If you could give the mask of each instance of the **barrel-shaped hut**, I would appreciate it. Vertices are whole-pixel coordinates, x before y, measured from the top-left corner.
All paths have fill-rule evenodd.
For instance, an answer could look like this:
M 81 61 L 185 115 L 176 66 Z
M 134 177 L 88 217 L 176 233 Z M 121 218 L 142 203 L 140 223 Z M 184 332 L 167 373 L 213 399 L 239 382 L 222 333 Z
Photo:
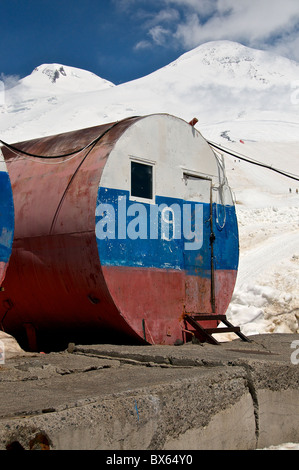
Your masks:
M 60 342 L 101 342 L 149 344 L 176 344 L 190 340 L 195 332 L 185 320 L 187 314 L 225 314 L 233 292 L 237 273 L 239 252 L 238 231 L 235 209 L 221 159 L 210 147 L 199 131 L 182 119 L 164 113 L 129 118 L 113 123 L 18 143 L 3 150 L 12 182 L 15 210 L 15 236 L 12 254 L 5 282 L 6 307 L 1 305 L 0 317 L 5 314 L 3 328 L 18 339 L 24 347 L 27 340 L 31 349 L 53 348 Z M 218 325 L 213 319 L 209 325 Z

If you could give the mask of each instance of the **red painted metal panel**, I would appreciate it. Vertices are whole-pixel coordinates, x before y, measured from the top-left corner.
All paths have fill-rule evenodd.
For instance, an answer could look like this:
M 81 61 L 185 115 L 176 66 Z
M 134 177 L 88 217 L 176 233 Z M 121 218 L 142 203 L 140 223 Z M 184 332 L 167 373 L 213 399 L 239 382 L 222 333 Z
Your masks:
M 4 279 L 7 266 L 7 263 L 5 262 L 0 262 L 0 286 L 1 286 L 3 279 Z
M 116 340 L 120 334 L 133 340 L 138 336 L 123 319 L 115 306 L 107 288 L 100 264 L 95 234 L 95 213 L 97 193 L 103 168 L 114 143 L 126 128 L 133 122 L 129 119 L 117 126 L 106 125 L 16 144 L 17 148 L 36 155 L 60 155 L 82 148 L 111 128 L 110 132 L 104 135 L 94 148 L 85 150 L 76 155 L 59 159 L 38 159 L 16 155 L 7 149 L 3 149 L 4 156 L 8 164 L 12 185 L 15 207 L 15 236 L 10 265 L 5 282 L 5 295 L 0 310 L 0 318 L 4 318 L 3 326 L 6 331 L 13 334 L 23 342 L 23 331 L 25 325 L 31 324 L 40 336 L 49 336 L 49 343 L 55 344 L 55 338 L 59 336 L 59 331 L 86 331 L 87 336 L 93 337 L 96 330 L 98 339 L 110 332 L 111 340 Z M 69 333 L 69 341 L 76 334 Z
M 119 310 L 127 321 L 142 338 L 144 334 L 143 327 L 143 319 L 147 328 L 146 340 L 152 343 L 161 344 L 173 344 L 177 340 L 184 340 L 184 313 L 213 313 L 223 315 L 226 311 L 234 288 L 236 275 L 236 271 L 217 271 L 215 280 L 216 288 L 216 307 L 215 312 L 211 312 L 211 284 L 209 279 L 186 275 L 185 271 L 169 271 L 154 269 L 119 267 L 102 267 L 102 268 L 109 291 Z M 217 327 L 217 321 L 206 321 L 205 326 L 209 328 Z M 187 293 L 190 300 L 186 304 L 186 292 L 189 288 L 192 291 Z
M 141 268 L 106 266 L 102 268 L 109 291 L 117 306 L 127 321 L 141 337 L 144 337 L 143 325 L 144 323 L 147 329 L 145 339 L 151 343 L 160 344 L 172 344 L 178 339 L 182 339 L 182 317 L 184 312 L 185 294 L 185 276 L 183 271 L 179 271 Z

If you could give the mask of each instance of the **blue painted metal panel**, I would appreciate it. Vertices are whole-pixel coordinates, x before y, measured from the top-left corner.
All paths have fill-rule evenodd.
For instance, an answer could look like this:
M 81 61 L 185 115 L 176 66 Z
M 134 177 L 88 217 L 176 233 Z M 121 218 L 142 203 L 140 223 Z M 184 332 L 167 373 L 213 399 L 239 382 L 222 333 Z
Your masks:
M 0 172 L 0 262 L 8 263 L 12 249 L 14 226 L 14 209 L 12 192 L 10 180 L 7 172 Z
M 213 230 L 215 235 L 214 248 L 214 264 L 216 269 L 237 270 L 239 262 L 239 242 L 238 225 L 235 208 L 236 207 L 227 205 L 225 206 L 213 204 Z
M 98 193 L 96 216 L 95 220 L 97 241 L 100 259 L 103 266 L 122 266 L 182 270 L 187 270 L 188 274 L 210 277 L 211 273 L 211 252 L 210 237 L 211 233 L 210 218 L 210 204 L 191 202 L 179 199 L 156 196 L 155 204 L 139 203 L 129 200 L 129 191 L 118 190 L 100 187 Z M 213 208 L 213 225 L 216 238 L 214 244 L 214 269 L 236 270 L 238 266 L 238 231 L 234 206 L 225 206 L 225 223 L 224 228 L 218 212 L 223 211 L 223 206 L 219 209 L 214 203 Z M 190 207 L 191 221 L 184 219 L 186 205 Z M 196 243 L 194 239 L 188 239 L 188 225 L 192 235 L 195 233 L 199 236 Z M 163 214 L 162 207 L 172 208 Z

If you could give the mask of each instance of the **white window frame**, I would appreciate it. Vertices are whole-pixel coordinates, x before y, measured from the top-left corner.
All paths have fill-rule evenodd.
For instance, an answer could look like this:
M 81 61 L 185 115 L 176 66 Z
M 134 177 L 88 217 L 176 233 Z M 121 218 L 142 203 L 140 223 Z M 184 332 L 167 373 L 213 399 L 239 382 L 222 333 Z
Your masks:
M 129 185 L 130 195 L 129 200 L 137 202 L 151 204 L 155 204 L 156 188 L 156 162 L 152 160 L 145 159 L 143 158 L 130 155 L 129 158 Z M 152 167 L 152 197 L 151 199 L 147 198 L 143 198 L 131 195 L 131 162 L 141 163 L 142 164 L 147 165 Z

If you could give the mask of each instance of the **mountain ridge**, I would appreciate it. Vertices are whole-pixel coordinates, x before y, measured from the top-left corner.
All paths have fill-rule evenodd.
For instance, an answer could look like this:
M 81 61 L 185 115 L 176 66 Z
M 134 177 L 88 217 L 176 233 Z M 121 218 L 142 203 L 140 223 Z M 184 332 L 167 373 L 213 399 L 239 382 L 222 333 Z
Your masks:
M 299 87 L 299 64 L 293 61 L 269 52 L 253 49 L 231 41 L 211 41 L 181 55 L 178 59 L 148 75 L 119 85 L 114 84 L 90 72 L 61 64 L 41 64 L 28 76 L 20 80 L 16 86 L 5 91 L 5 103 L 0 108 L 0 119 L 1 139 L 14 142 L 119 120 L 129 116 L 159 113 L 174 114 L 188 121 L 196 116 L 199 121 L 197 127 L 208 136 L 217 134 L 219 139 L 223 135 L 230 136 L 227 132 L 232 128 L 242 128 L 243 138 L 255 140 L 275 139 L 294 140 L 297 128 L 299 133 L 298 105 L 291 100 L 297 82 Z M 231 137 L 234 140 L 239 133 L 238 129 Z M 250 122 L 245 138 L 246 122 Z
M 111 82 L 102 78 L 91 72 L 78 68 L 56 63 L 50 64 L 42 64 L 35 68 L 30 75 L 20 80 L 19 85 L 25 84 L 27 87 L 41 85 L 46 88 L 52 85 L 58 85 L 59 87 L 69 91 L 77 91 L 79 92 L 100 90 L 116 86 Z

